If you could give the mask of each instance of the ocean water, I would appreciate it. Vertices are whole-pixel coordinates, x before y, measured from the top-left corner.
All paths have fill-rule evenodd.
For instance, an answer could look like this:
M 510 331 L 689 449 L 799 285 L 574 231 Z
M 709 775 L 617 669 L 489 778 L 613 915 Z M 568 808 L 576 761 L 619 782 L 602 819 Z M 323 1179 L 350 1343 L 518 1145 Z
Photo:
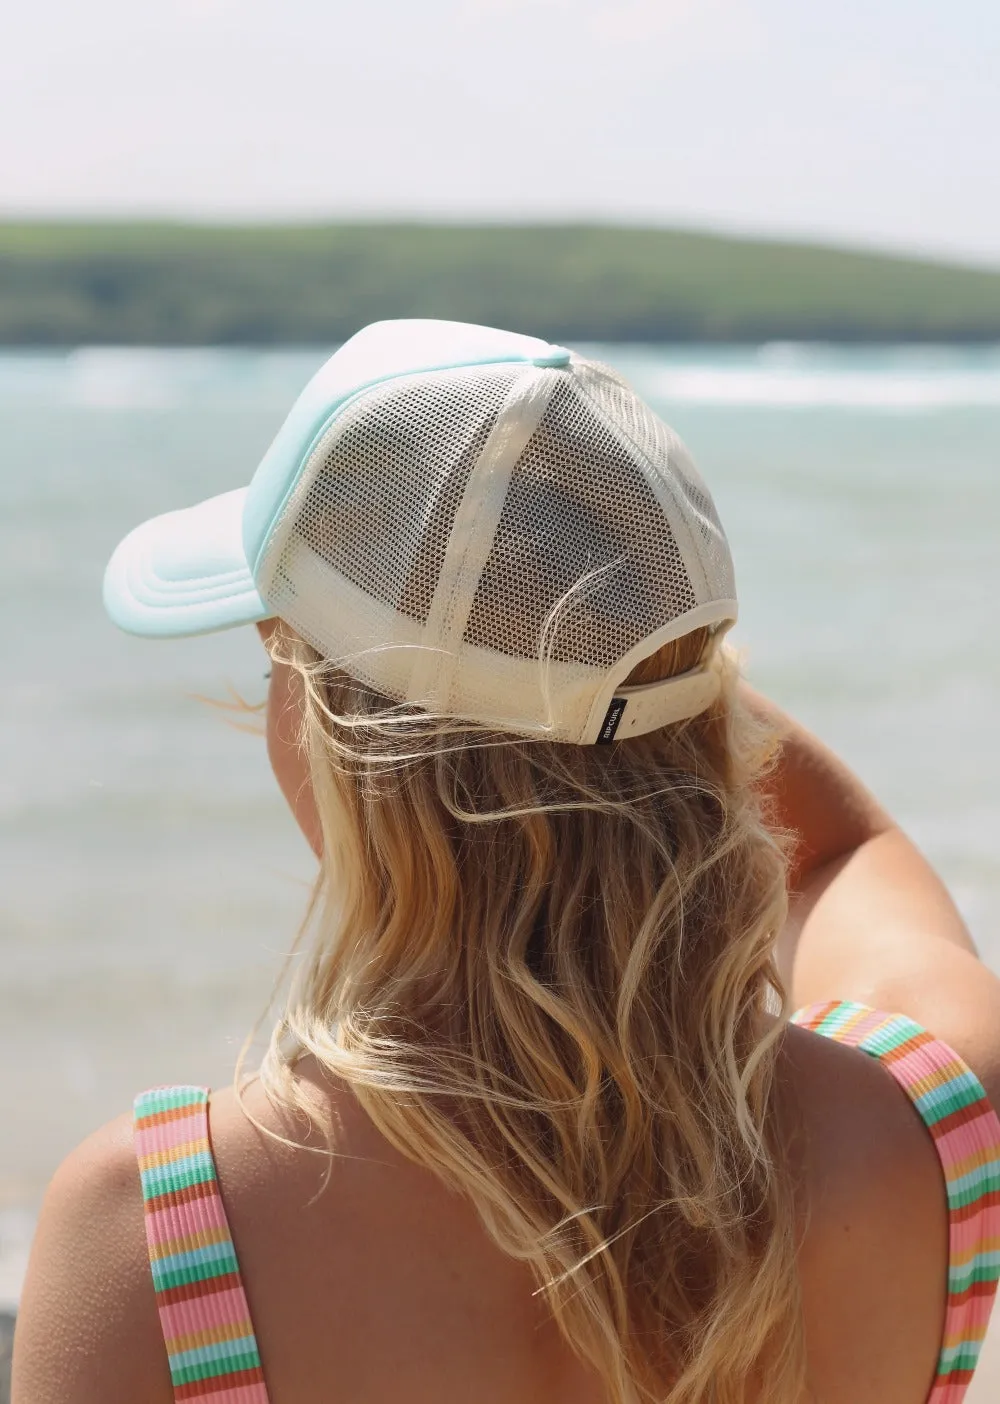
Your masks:
M 37 1204 L 54 1165 L 91 1128 L 128 1108 L 133 1092 L 158 1081 L 228 1081 L 242 1041 L 264 1009 L 303 910 L 313 864 L 273 785 L 260 738 L 237 728 L 205 699 L 261 698 L 266 661 L 252 630 L 167 645 L 126 638 L 104 621 L 99 598 L 102 567 L 121 534 L 147 516 L 244 483 L 322 352 L 82 350 L 56 355 L 0 355 L 0 596 L 4 603 L 0 685 L 0 1303 L 16 1297 Z M 600 347 L 685 437 L 713 490 L 733 544 L 743 609 L 738 632 L 751 678 L 843 752 L 945 874 L 988 960 L 1000 965 L 1000 650 L 996 642 L 1000 575 L 1000 349 L 901 348 L 863 351 L 780 345 L 755 350 Z

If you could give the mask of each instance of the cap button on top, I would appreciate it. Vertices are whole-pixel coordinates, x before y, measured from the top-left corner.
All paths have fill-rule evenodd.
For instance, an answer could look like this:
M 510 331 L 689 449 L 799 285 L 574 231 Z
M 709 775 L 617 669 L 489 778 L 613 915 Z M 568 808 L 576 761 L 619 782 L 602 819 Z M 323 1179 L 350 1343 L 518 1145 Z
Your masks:
M 571 355 L 570 351 L 563 347 L 553 345 L 548 347 L 546 351 L 533 357 L 532 362 L 535 366 L 545 368 L 554 368 L 565 367 L 570 363 Z

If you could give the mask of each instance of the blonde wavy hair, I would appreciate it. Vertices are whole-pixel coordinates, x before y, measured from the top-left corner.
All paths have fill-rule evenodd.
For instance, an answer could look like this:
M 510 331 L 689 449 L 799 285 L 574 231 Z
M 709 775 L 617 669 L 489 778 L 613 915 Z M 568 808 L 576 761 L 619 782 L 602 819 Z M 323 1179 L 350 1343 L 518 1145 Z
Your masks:
M 311 936 L 260 1072 L 270 1095 L 296 1105 L 295 1061 L 306 1053 L 347 1084 L 387 1140 L 470 1199 L 495 1243 L 529 1266 L 570 1348 L 599 1373 L 614 1404 L 732 1404 L 756 1398 L 765 1377 L 769 1404 L 799 1404 L 804 1376 L 793 1197 L 773 1092 L 783 994 L 772 956 L 786 913 L 786 860 L 782 841 L 765 824 L 759 781 L 776 748 L 739 699 L 734 663 L 726 660 L 722 699 L 702 717 L 611 746 L 580 747 L 490 734 L 392 705 L 344 675 L 283 626 L 269 645 L 302 679 L 301 735 L 322 827 L 323 857 L 311 908 Z M 709 641 L 701 629 L 653 654 L 629 679 L 644 683 L 694 667 Z

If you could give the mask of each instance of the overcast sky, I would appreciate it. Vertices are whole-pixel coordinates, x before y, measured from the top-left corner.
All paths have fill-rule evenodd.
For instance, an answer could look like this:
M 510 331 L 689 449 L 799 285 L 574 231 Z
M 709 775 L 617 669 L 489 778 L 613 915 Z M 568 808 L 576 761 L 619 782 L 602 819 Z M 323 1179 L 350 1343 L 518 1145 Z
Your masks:
M 396 215 L 514 219 L 578 217 L 724 228 L 912 249 L 1000 264 L 1000 4 L 991 0 L 500 0 L 154 0 L 7 0 L 0 35 L 0 215 L 65 214 L 271 220 Z

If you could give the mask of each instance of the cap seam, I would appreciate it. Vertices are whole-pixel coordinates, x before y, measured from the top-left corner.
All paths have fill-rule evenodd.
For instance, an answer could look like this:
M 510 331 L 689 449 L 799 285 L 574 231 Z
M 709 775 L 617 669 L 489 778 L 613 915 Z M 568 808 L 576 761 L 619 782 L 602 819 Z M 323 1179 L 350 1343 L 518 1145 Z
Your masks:
M 411 701 L 422 701 L 442 687 L 442 672 L 463 638 L 483 570 L 493 547 L 514 470 L 542 419 L 558 382 L 556 369 L 530 366 L 533 375 L 518 378 L 508 389 L 489 434 L 469 474 L 451 524 L 448 543 L 425 624 L 427 648 L 415 661 L 407 694 Z
M 286 487 L 269 529 L 264 535 L 254 561 L 249 565 L 255 581 L 262 561 L 275 539 L 283 523 L 291 499 L 301 482 L 305 469 L 323 437 L 342 414 L 360 399 L 382 386 L 402 379 L 461 371 L 485 370 L 501 366 L 532 365 L 532 361 L 510 358 L 505 360 L 475 361 L 400 371 L 366 382 L 341 399 L 327 414 L 313 434 L 306 448 L 302 453 L 298 471 Z

